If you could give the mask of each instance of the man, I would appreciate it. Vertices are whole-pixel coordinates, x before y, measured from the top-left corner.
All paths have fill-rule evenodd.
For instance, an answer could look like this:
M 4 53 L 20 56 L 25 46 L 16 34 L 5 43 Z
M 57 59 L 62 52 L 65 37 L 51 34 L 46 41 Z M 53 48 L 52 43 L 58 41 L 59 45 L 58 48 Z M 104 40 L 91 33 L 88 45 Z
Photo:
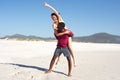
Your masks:
M 54 53 L 54 55 L 51 61 L 49 68 L 45 73 L 50 73 L 51 72 L 56 59 L 58 57 L 63 53 L 66 58 L 67 58 L 68 64 L 68 76 L 71 76 L 71 72 L 72 66 L 71 58 L 69 50 L 67 46 L 68 46 L 68 40 L 70 35 L 74 35 L 70 32 L 66 32 L 68 30 L 66 29 L 65 28 L 65 24 L 63 22 L 59 22 L 61 23 L 58 23 L 57 30 L 58 33 L 65 32 L 67 33 L 66 34 L 59 36 L 58 37 L 56 32 L 55 35 L 55 36 L 57 40 L 58 40 L 56 49 Z

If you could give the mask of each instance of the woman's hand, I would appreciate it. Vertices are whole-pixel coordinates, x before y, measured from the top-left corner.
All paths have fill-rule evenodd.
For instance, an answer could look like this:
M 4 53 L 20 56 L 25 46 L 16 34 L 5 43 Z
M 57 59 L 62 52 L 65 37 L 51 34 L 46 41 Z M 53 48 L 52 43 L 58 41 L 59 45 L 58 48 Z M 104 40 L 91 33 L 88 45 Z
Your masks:
M 44 6 L 48 6 L 48 5 L 45 1 Z

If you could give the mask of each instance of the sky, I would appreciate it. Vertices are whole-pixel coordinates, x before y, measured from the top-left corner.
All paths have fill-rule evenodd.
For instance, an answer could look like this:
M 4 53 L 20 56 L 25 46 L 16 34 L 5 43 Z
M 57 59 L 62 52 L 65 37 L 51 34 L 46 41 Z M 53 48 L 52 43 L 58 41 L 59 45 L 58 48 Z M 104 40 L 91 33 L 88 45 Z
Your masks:
M 54 37 L 53 32 L 52 26 L 53 22 L 50 15 L 53 12 L 47 7 L 46 7 L 42 5 L 46 2 L 52 6 L 59 12 L 68 28 L 72 31 L 73 31 L 74 35 L 78 37 L 79 36 L 86 36 L 91 35 L 97 33 L 104 32 L 115 35 L 120 35 L 120 0 L 0 0 L 0 37 L 2 37 L 8 35 L 18 34 L 27 35 L 25 36 L 33 35 L 41 37 Z

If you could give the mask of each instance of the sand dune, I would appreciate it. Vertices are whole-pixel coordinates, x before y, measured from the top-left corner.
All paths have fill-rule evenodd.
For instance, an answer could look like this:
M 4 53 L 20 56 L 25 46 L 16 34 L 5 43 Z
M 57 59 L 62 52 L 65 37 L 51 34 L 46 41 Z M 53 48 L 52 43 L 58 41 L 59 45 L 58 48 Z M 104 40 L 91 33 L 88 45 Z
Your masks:
M 59 65 L 54 65 L 53 70 L 53 72 L 49 74 L 44 74 L 44 72 L 48 69 L 50 61 L 52 57 L 54 50 L 56 46 L 56 42 L 52 42 L 36 41 L 22 41 L 4 40 L 0 40 L 0 80 L 120 80 L 120 44 L 108 44 L 88 43 L 81 43 L 73 42 L 73 47 L 75 54 L 77 66 L 72 68 L 72 77 L 68 77 L 67 74 L 68 69 L 67 66 L 67 62 L 66 58 L 62 55 L 58 64 Z

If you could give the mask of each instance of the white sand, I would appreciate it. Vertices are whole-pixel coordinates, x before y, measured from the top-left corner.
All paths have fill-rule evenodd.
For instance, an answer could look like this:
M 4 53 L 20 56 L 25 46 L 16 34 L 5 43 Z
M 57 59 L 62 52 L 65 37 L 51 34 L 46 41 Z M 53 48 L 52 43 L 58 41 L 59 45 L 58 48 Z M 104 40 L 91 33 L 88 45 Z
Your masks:
M 104 44 L 84 43 L 79 43 L 73 42 L 73 48 L 75 53 L 77 66 L 72 68 L 72 77 L 68 77 L 66 76 L 68 69 L 67 62 L 66 58 L 62 55 L 58 64 L 53 67 L 53 72 L 49 74 L 44 74 L 44 72 L 48 69 L 50 61 L 54 52 L 56 46 L 56 42 L 32 41 L 18 41 L 4 40 L 0 40 L 0 80 L 120 80 L 120 44 Z

